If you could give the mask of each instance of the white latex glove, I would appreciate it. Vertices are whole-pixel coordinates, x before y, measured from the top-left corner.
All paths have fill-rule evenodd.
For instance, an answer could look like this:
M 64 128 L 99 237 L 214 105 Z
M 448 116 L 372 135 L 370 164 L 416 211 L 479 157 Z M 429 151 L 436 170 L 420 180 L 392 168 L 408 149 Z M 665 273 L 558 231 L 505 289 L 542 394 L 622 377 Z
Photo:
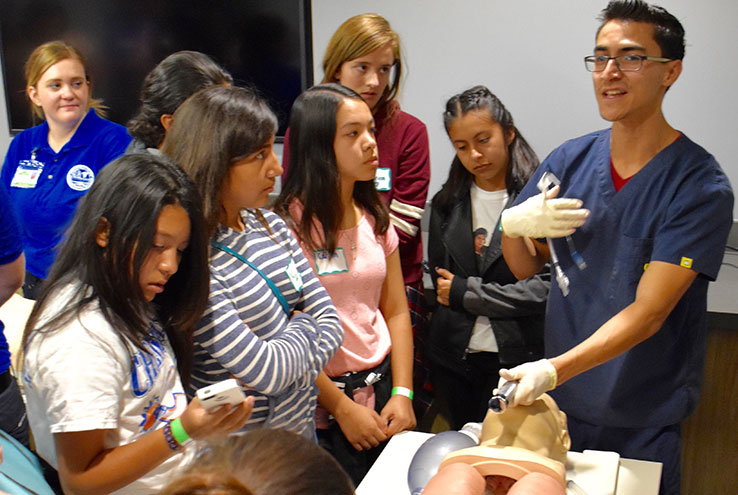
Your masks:
M 499 373 L 501 378 L 497 387 L 501 387 L 506 381 L 518 381 L 517 388 L 508 407 L 514 407 L 518 405 L 530 405 L 544 393 L 555 388 L 557 381 L 557 371 L 548 359 L 542 359 L 538 361 L 525 363 L 511 369 L 500 369 Z
M 501 216 L 501 224 L 503 232 L 509 237 L 554 238 L 564 237 L 573 234 L 576 228 L 584 224 L 590 210 L 582 208 L 582 201 L 574 198 L 555 198 L 559 191 L 559 186 L 529 198 L 521 204 L 504 210 Z

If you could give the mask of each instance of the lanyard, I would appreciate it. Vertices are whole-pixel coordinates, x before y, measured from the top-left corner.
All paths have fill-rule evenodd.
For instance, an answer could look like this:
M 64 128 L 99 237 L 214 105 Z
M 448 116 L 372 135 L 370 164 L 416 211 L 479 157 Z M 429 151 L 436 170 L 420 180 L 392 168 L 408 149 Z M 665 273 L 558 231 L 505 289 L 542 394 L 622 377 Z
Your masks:
M 289 305 L 281 292 L 271 279 L 252 263 L 244 257 L 230 248 L 216 241 L 211 241 L 212 246 L 233 256 L 245 263 L 258 273 L 267 283 L 279 302 L 286 314 L 289 315 L 290 311 Z

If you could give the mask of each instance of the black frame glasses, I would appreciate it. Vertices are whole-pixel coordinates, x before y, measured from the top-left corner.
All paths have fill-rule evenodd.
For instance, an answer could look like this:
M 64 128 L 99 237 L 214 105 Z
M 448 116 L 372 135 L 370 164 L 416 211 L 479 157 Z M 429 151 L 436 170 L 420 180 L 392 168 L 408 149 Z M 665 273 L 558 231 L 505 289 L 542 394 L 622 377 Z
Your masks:
M 675 60 L 667 58 L 647 56 L 632 54 L 626 54 L 613 57 L 602 55 L 596 56 L 592 55 L 584 57 L 585 68 L 590 72 L 601 72 L 605 70 L 610 60 L 614 60 L 617 67 L 621 72 L 630 72 L 639 71 L 642 67 L 644 60 L 662 63 L 666 63 Z

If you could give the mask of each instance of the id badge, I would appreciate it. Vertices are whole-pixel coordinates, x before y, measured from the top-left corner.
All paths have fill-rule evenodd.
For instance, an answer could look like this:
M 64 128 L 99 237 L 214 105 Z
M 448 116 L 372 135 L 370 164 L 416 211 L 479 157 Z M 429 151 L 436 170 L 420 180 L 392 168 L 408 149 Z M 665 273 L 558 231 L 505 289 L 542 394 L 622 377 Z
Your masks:
M 315 264 L 318 275 L 325 275 L 348 272 L 348 264 L 343 248 L 338 248 L 332 257 L 327 250 L 314 250 L 314 256 Z
M 287 267 L 286 273 L 290 280 L 294 288 L 297 292 L 301 292 L 303 287 L 303 281 L 300 273 L 299 272 L 293 259 L 291 259 Z
M 33 157 L 29 160 L 21 160 L 19 163 L 11 182 L 10 187 L 25 188 L 35 188 L 44 168 L 44 164 L 36 160 Z
M 378 168 L 374 179 L 375 185 L 376 190 L 384 192 L 391 190 L 391 168 Z

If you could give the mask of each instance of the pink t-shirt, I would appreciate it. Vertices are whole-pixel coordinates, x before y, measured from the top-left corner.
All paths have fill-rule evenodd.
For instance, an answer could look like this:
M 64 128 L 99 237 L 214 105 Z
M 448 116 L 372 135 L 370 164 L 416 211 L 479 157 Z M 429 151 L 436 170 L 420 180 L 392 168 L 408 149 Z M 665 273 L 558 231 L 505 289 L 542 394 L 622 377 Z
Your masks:
M 305 256 L 333 301 L 344 329 L 344 340 L 342 346 L 325 367 L 326 374 L 332 377 L 373 368 L 383 361 L 391 349 L 391 340 L 386 322 L 379 308 L 382 286 L 386 277 L 386 257 L 397 249 L 399 241 L 393 226 L 389 227 L 384 235 L 374 236 L 374 218 L 364 213 L 355 227 L 339 231 L 337 245 L 342 251 L 327 270 L 322 274 L 316 266 L 321 254 L 307 249 L 305 245 L 301 244 Z M 367 387 L 354 392 L 354 401 L 372 408 L 374 403 L 373 387 Z M 289 209 L 294 218 L 300 218 L 301 208 L 296 203 Z M 319 413 L 317 419 L 319 429 L 328 427 Z

